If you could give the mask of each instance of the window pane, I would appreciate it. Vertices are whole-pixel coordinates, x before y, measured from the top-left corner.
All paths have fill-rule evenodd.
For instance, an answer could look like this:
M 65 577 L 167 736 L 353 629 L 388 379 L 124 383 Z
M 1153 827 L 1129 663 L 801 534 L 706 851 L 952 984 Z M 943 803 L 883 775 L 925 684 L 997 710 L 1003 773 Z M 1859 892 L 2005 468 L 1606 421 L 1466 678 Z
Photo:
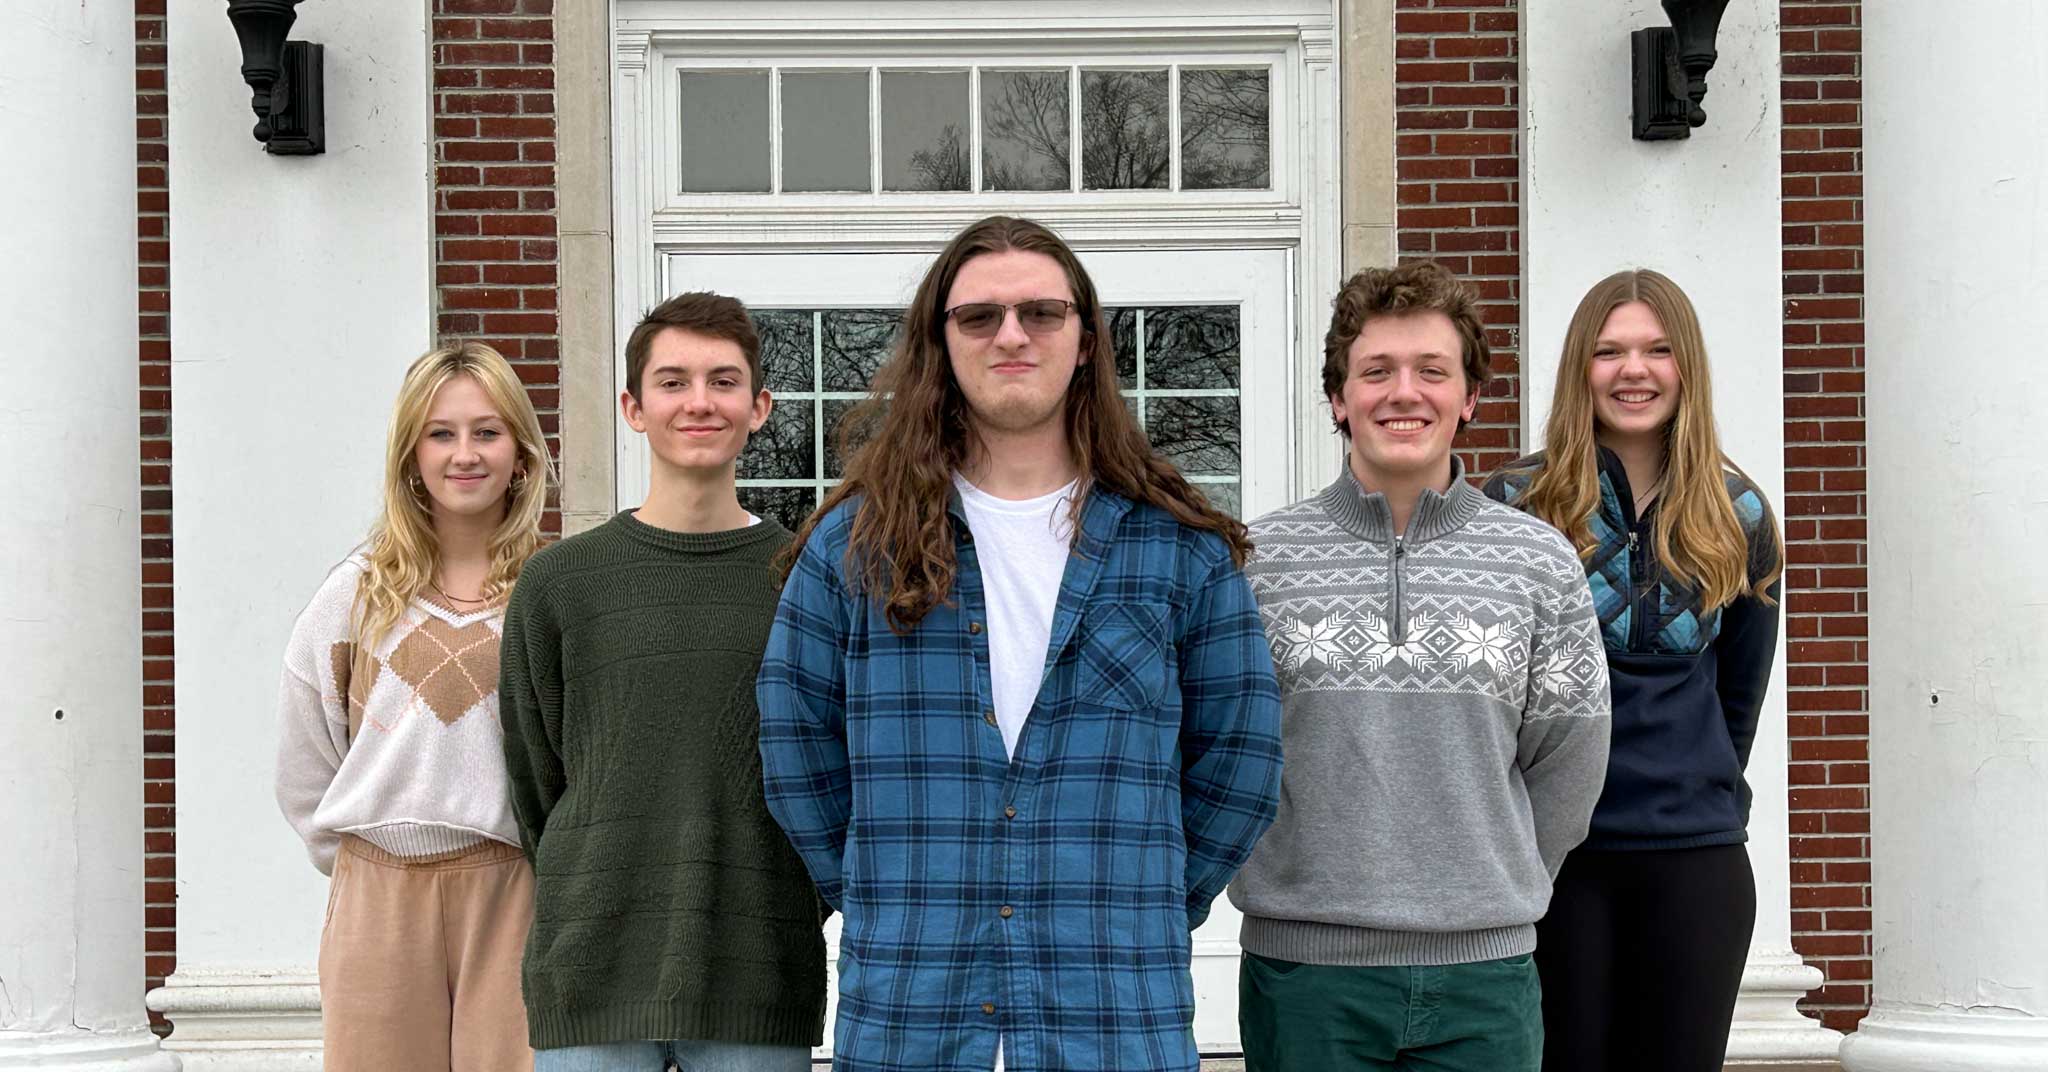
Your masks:
M 796 399 L 776 405 L 762 428 L 753 434 L 737 461 L 736 476 L 742 479 L 807 479 L 815 476 L 813 401 Z
M 824 427 L 825 473 L 826 479 L 837 480 L 844 476 L 844 457 L 837 451 L 841 424 L 854 409 L 863 403 L 859 401 L 827 399 L 823 403 Z M 873 429 L 870 425 L 862 431 L 870 434 Z M 859 439 L 853 445 L 856 450 L 860 444 Z
M 869 119 L 867 71 L 822 73 L 791 73 L 782 75 L 782 190 L 787 191 L 867 191 L 871 189 L 868 126 Z
M 755 310 L 752 315 L 760 339 L 764 386 L 772 392 L 804 392 L 814 390 L 813 316 L 809 310 Z
M 1212 506 L 1242 520 L 1242 508 L 1240 487 L 1237 481 L 1220 483 L 1197 483 L 1192 485 L 1207 498 Z
M 1137 309 L 1128 307 L 1107 308 L 1106 311 L 1116 366 L 1121 388 L 1127 390 L 1137 388 L 1136 347 L 1136 332 Z
M 740 504 L 750 512 L 765 519 L 773 519 L 792 531 L 796 530 L 816 505 L 816 493 L 811 487 L 778 487 L 742 486 L 737 489 Z
M 681 187 L 684 192 L 767 192 L 770 188 L 769 72 L 763 71 L 682 72 L 680 105 Z
M 874 374 L 889 356 L 901 314 L 897 309 L 838 309 L 822 313 L 822 371 L 825 391 L 867 391 Z
M 1235 389 L 1239 386 L 1240 368 L 1239 310 L 1234 306 L 1149 307 L 1145 312 L 1145 388 Z
M 1168 104 L 1168 73 L 1164 71 L 1082 71 L 1083 189 L 1162 189 L 1168 187 L 1170 160 Z
M 963 190 L 970 189 L 969 126 L 969 85 L 967 72 L 885 72 L 881 74 L 880 129 L 884 189 L 916 191 Z
M 1146 399 L 1146 430 L 1154 448 L 1188 474 L 1238 475 L 1240 455 L 1239 399 L 1235 397 L 1155 397 Z
M 1070 124 L 1069 73 L 1064 68 L 1038 71 L 983 71 L 981 78 L 983 190 L 1068 190 L 1070 186 Z
M 1181 71 L 1180 85 L 1182 173 L 1182 189 L 1264 189 L 1270 187 L 1270 130 L 1269 75 L 1266 68 Z

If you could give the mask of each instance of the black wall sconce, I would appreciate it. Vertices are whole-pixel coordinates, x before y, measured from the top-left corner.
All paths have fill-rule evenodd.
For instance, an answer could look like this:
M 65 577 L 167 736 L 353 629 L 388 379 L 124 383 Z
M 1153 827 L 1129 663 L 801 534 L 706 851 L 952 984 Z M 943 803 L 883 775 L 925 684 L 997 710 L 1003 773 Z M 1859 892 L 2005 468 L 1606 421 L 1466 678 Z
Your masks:
M 1718 59 L 1714 41 L 1728 0 L 1661 0 L 1672 26 L 1641 29 L 1632 32 L 1633 137 L 1638 140 L 1661 140 L 1689 138 L 1692 128 L 1704 125 L 1707 116 L 1700 104 L 1707 92 L 1706 75 Z
M 241 74 L 252 90 L 252 108 L 257 118 L 253 134 L 269 153 L 279 155 L 312 155 L 324 153 L 323 45 L 286 40 L 296 17 L 296 0 L 229 0 L 226 11 L 240 42 L 242 57 Z

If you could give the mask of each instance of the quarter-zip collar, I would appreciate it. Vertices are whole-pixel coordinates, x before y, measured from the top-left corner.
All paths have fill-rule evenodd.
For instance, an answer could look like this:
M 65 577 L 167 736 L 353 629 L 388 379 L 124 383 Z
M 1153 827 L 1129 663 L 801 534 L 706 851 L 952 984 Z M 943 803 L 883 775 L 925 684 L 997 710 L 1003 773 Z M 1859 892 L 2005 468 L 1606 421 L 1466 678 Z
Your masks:
M 1418 499 L 1404 533 L 1394 533 L 1392 511 L 1384 493 L 1366 491 L 1346 464 L 1343 472 L 1318 499 L 1323 510 L 1345 530 L 1367 542 L 1386 546 L 1388 558 L 1387 634 L 1389 642 L 1397 646 L 1406 643 L 1407 622 L 1403 594 L 1403 567 L 1409 549 L 1460 529 L 1488 501 L 1482 492 L 1465 481 L 1462 461 L 1453 454 L 1449 491 L 1424 490 Z
M 1345 530 L 1371 543 L 1388 544 L 1398 538 L 1410 547 L 1455 531 L 1471 519 L 1488 499 L 1466 481 L 1462 460 L 1453 454 L 1449 492 L 1424 489 L 1412 513 L 1405 534 L 1393 532 L 1391 507 L 1382 493 L 1367 491 L 1352 473 L 1348 461 L 1339 477 L 1317 498 L 1322 509 Z

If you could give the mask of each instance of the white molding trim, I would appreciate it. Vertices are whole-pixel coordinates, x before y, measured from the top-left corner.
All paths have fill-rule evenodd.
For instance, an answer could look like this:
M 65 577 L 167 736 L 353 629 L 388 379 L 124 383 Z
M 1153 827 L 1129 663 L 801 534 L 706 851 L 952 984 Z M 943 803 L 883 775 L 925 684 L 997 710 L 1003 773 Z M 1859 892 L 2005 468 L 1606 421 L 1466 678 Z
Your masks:
M 1968 1010 L 1953 1006 L 1932 1008 L 1879 1001 L 1841 1048 L 1842 1065 L 1850 1072 L 2034 1072 L 2048 1068 L 2048 1017 L 2031 1016 L 2012 1009 L 1979 1006 Z
M 1261 211 L 1224 213 L 1196 211 L 1185 205 L 1118 206 L 1110 207 L 1016 201 L 978 202 L 953 208 L 766 207 L 755 210 L 665 210 L 652 217 L 649 227 L 656 256 L 669 252 L 933 252 L 966 225 L 997 211 L 1027 216 L 1052 227 L 1077 248 L 1213 248 L 1220 244 L 1278 249 L 1296 245 L 1303 225 L 1302 210 L 1276 203 Z
M 49 1033 L 0 1035 L 0 1070 L 22 1069 L 40 1072 L 179 1072 L 179 1059 L 162 1051 L 155 1035 L 146 1027 L 110 1031 L 77 1030 Z
M 1726 1059 L 1730 1067 L 1758 1064 L 1781 1067 L 1789 1063 L 1820 1062 L 1820 1067 L 1832 1067 L 1843 1036 L 1802 1013 L 1796 1004 L 1811 990 L 1824 984 L 1821 971 L 1808 965 L 1792 951 L 1752 951 L 1746 963 L 1732 1023 Z
M 164 1014 L 174 1027 L 163 1047 L 178 1057 L 185 1072 L 318 1072 L 322 1067 L 322 1026 L 317 975 L 306 970 L 250 971 L 194 969 L 177 971 L 147 997 L 148 1008 Z

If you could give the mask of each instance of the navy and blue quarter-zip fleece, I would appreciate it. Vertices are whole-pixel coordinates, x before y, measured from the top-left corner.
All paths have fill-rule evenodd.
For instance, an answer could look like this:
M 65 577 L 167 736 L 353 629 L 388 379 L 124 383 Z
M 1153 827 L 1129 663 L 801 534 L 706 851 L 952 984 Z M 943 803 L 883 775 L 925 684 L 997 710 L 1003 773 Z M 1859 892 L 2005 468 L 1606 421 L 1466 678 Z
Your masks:
M 1612 693 L 1612 735 L 1605 789 L 1592 817 L 1585 847 L 1596 849 L 1672 849 L 1745 842 L 1751 791 L 1743 778 L 1773 663 L 1779 628 L 1778 583 L 1769 588 L 1772 604 L 1748 594 L 1719 609 L 1703 610 L 1696 590 L 1675 578 L 1654 559 L 1655 502 L 1638 517 L 1625 470 L 1613 452 L 1599 447 L 1600 503 L 1591 528 L 1598 545 L 1584 561 L 1607 652 Z M 1724 470 L 1726 488 L 1747 536 L 1751 582 L 1773 573 L 1779 568 L 1775 518 L 1761 490 L 1734 470 Z M 1540 451 L 1498 469 L 1483 487 L 1487 496 L 1516 505 L 1546 462 Z

